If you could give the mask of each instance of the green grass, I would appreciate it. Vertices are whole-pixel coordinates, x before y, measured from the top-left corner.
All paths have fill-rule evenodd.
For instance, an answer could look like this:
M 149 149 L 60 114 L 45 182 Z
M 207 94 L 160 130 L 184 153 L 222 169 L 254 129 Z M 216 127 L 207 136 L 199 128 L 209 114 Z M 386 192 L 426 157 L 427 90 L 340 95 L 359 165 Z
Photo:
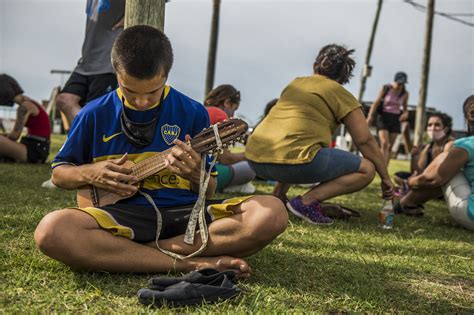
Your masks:
M 333 201 L 358 209 L 363 217 L 336 223 L 329 227 L 315 227 L 291 215 L 288 229 L 268 247 L 248 259 L 254 272 L 252 278 L 239 284 L 245 292 L 235 299 L 214 304 L 173 310 L 146 308 L 137 302 L 136 291 L 145 285 L 150 275 L 117 274 L 76 272 L 62 264 L 46 257 L 35 248 L 33 234 L 36 224 L 48 212 L 74 204 L 74 192 L 40 188 L 41 182 L 49 178 L 49 165 L 0 164 L 0 182 L 1 188 L 0 217 L 0 313 L 30 313 L 40 311 L 60 313 L 68 312 L 115 313 L 191 312 L 238 313 L 256 312 L 260 313 L 279 312 L 370 312 L 457 313 L 472 314 L 474 310 L 474 234 L 456 226 L 451 220 L 443 201 L 428 202 L 425 217 L 416 219 L 396 216 L 395 229 L 388 232 L 377 227 L 377 213 L 381 205 L 378 179 L 362 192 L 337 198 Z M 391 171 L 408 168 L 407 162 L 395 161 L 391 163 Z M 258 193 L 269 193 L 273 187 L 257 181 Z M 57 151 L 65 137 L 54 137 L 53 151 Z M 290 197 L 303 193 L 304 189 L 296 187 L 290 190 Z

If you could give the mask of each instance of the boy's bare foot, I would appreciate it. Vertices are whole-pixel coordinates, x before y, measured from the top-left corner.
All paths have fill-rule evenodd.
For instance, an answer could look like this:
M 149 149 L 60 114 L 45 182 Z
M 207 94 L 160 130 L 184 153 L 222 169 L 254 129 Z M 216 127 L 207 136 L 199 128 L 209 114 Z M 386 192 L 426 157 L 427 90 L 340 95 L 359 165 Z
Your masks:
M 244 278 L 249 278 L 251 274 L 251 269 L 247 262 L 240 258 L 236 258 L 229 256 L 219 256 L 215 257 L 202 257 L 194 258 L 192 265 L 195 267 L 192 269 L 199 270 L 209 268 L 215 269 L 219 271 L 229 270 L 230 269 L 236 272 L 237 277 Z

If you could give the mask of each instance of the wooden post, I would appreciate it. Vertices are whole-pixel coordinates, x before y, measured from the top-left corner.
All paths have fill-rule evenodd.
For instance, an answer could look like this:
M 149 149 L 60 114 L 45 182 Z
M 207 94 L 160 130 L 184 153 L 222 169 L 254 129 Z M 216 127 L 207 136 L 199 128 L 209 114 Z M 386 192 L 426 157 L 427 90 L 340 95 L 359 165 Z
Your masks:
M 136 25 L 148 25 L 156 28 L 162 31 L 164 30 L 165 5 L 166 1 L 164 0 L 126 0 L 125 19 L 125 28 Z
M 221 0 L 213 0 L 213 11 L 211 25 L 211 29 L 209 47 L 207 66 L 206 83 L 205 88 L 205 92 L 204 99 L 212 89 L 214 84 L 215 70 L 218 37 L 219 27 L 220 6 Z
M 422 140 L 424 132 L 426 120 L 426 103 L 428 84 L 430 65 L 431 46 L 432 40 L 432 33 L 434 16 L 434 12 L 435 0 L 428 0 L 426 23 L 425 37 L 424 52 L 422 68 L 422 72 L 419 93 L 419 98 L 416 111 L 415 128 L 415 135 L 414 144 L 419 145 Z
M 361 104 L 363 100 L 363 95 L 365 91 L 366 81 L 370 75 L 371 69 L 370 62 L 376 31 L 378 24 L 380 14 L 383 2 L 383 0 L 378 0 L 378 4 L 374 21 L 372 27 L 371 35 L 369 41 L 364 67 L 362 71 L 361 82 L 358 99 Z

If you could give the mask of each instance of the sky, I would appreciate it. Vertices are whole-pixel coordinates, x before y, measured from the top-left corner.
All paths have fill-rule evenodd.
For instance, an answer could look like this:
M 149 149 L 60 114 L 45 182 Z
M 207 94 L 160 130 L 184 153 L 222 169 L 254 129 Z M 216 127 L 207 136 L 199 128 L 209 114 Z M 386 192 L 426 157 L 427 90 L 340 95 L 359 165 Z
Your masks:
M 230 83 L 241 91 L 242 101 L 238 113 L 252 123 L 258 122 L 267 101 L 278 96 L 286 85 L 297 76 L 312 75 L 312 65 L 320 48 L 329 43 L 343 44 L 355 50 L 356 65 L 353 79 L 345 87 L 357 97 L 360 84 L 360 77 L 378 0 L 222 0 L 215 80 L 215 85 Z M 73 70 L 80 54 L 85 28 L 85 0 L 0 0 L 0 72 L 8 73 L 18 80 L 28 95 L 38 100 L 49 99 L 52 88 L 61 83 L 61 77 L 50 73 L 51 69 Z M 401 0 L 384 0 L 372 55 L 373 74 L 368 78 L 364 100 L 372 101 L 383 85 L 392 81 L 396 71 L 405 71 L 408 75 L 409 104 L 418 104 L 426 14 Z M 462 104 L 467 95 L 474 94 L 474 28 L 435 15 L 427 104 L 451 115 L 456 129 L 463 129 Z M 170 39 L 174 50 L 175 60 L 168 82 L 175 88 L 195 99 L 202 102 L 204 94 L 212 5 L 212 0 L 173 0 L 165 6 L 165 32 Z M 436 0 L 435 10 L 449 13 L 474 13 L 474 0 Z M 418 3 L 426 5 L 428 0 L 414 0 Z M 474 17 L 465 17 L 467 21 L 474 22 Z

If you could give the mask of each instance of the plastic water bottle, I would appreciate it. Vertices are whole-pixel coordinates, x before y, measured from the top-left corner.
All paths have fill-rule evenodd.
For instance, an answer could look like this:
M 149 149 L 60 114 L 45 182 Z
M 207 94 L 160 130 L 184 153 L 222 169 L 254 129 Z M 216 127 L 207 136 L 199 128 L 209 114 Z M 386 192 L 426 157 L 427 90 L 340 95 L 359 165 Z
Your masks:
M 392 229 L 393 227 L 394 215 L 393 204 L 393 200 L 389 199 L 390 200 L 384 200 L 382 208 L 379 212 L 378 216 L 379 220 L 379 225 L 384 229 Z

